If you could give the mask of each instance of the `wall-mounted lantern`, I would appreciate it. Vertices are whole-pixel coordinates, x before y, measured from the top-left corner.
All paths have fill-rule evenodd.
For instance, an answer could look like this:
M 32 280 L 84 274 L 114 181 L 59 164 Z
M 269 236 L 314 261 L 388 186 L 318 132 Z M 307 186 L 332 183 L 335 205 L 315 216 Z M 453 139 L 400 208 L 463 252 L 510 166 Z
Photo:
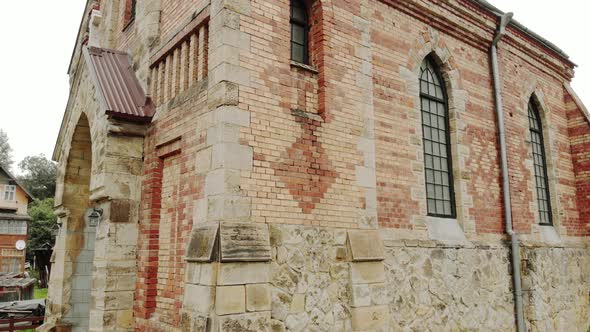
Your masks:
M 88 215 L 89 226 L 96 227 L 98 224 L 101 218 L 103 211 L 101 208 L 93 208 L 92 212 Z

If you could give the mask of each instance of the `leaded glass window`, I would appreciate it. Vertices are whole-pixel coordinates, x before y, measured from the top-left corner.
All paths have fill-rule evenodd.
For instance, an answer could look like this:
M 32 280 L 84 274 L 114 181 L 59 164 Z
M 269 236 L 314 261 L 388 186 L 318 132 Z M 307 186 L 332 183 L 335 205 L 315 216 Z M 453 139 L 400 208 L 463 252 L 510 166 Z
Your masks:
M 309 64 L 308 49 L 308 32 L 309 34 L 307 9 L 301 0 L 291 0 L 291 17 L 290 21 L 291 25 L 291 60 L 305 64 Z
M 540 224 L 552 225 L 552 217 L 549 190 L 547 172 L 546 161 L 541 120 L 536 107 L 531 99 L 528 106 L 528 113 L 532 152 L 535 177 L 535 181 L 539 214 L 539 220 Z
M 422 123 L 424 155 L 426 193 L 428 215 L 440 217 L 455 217 L 455 208 L 450 149 L 449 126 L 447 99 L 441 76 L 434 62 L 428 56 L 421 65 L 420 86 L 420 92 Z

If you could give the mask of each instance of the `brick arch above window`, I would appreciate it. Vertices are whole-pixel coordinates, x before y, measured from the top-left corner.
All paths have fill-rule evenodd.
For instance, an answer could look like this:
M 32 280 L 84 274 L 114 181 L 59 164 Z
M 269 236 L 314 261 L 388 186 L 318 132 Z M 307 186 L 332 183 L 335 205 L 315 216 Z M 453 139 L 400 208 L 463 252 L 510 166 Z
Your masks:
M 404 79 L 406 92 L 413 97 L 411 118 L 415 119 L 415 134 L 408 136 L 409 145 L 414 146 L 419 157 L 416 162 L 422 164 L 426 161 L 423 158 L 423 143 L 420 83 L 421 67 L 425 58 L 429 58 L 438 66 L 441 84 L 446 90 L 448 112 L 449 116 L 449 136 L 454 177 L 453 178 L 455 190 L 456 214 L 455 218 L 465 234 L 475 234 L 476 230 L 475 217 L 472 213 L 473 195 L 471 191 L 465 189 L 471 176 L 469 169 L 465 167 L 470 159 L 470 147 L 468 143 L 469 139 L 465 130 L 466 122 L 460 114 L 466 113 L 466 106 L 468 98 L 468 93 L 464 88 L 453 55 L 453 51 L 446 44 L 444 38 L 437 29 L 427 28 L 420 37 L 415 40 L 410 50 L 408 60 L 405 65 L 400 67 L 400 76 Z M 425 171 L 422 166 L 413 170 L 415 186 L 412 190 L 417 194 L 412 198 L 418 204 L 419 208 L 411 218 L 411 222 L 418 227 L 423 227 L 432 221 L 428 213 L 425 183 Z
M 525 133 L 526 148 L 528 152 L 525 162 L 529 171 L 527 186 L 530 190 L 531 196 L 530 214 L 535 218 L 530 221 L 536 229 L 547 228 L 542 226 L 551 225 L 559 235 L 568 233 L 563 223 L 567 223 L 566 209 L 562 200 L 563 193 L 559 184 L 559 173 L 560 163 L 558 162 L 560 153 L 559 146 L 555 143 L 559 130 L 559 125 L 552 121 L 551 108 L 542 85 L 535 79 L 523 85 L 524 91 L 521 95 L 519 112 L 522 126 L 527 129 Z M 542 151 L 545 155 L 545 163 L 546 189 L 544 195 L 539 195 L 538 177 L 534 165 L 538 164 L 538 155 L 536 161 L 534 156 L 539 154 L 533 150 L 533 138 L 530 129 L 530 108 L 536 111 L 536 118 L 542 134 Z M 542 210 L 546 210 L 540 201 L 544 196 L 549 200 L 547 201 L 551 222 L 547 222 L 546 217 L 542 216 Z

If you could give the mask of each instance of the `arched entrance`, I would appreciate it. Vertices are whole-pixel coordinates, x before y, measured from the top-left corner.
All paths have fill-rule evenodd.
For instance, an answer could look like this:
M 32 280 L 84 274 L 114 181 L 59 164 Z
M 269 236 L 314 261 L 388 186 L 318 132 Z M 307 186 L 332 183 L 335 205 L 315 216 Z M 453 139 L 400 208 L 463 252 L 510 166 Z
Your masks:
M 53 157 L 59 164 L 59 173 L 56 189 L 56 213 L 62 226 L 54 248 L 45 323 L 39 330 L 49 331 L 56 327 L 65 331 L 133 331 L 133 303 L 135 287 L 138 278 L 137 267 L 138 216 L 143 162 L 143 143 L 148 124 L 153 116 L 153 108 L 135 77 L 127 53 L 95 48 L 85 49 L 84 53 L 86 66 L 79 67 L 80 86 L 74 99 L 68 104 Z M 115 96 L 128 99 L 122 100 L 112 100 L 113 95 L 106 93 L 118 88 L 121 93 Z M 111 68 L 113 72 L 104 72 L 100 68 Z M 97 218 L 88 218 L 92 213 Z
M 61 196 L 60 219 L 62 224 L 55 248 L 57 261 L 63 262 L 60 269 L 55 269 L 52 278 L 53 284 L 63 283 L 62 287 L 50 287 L 51 290 L 62 290 L 61 296 L 51 296 L 55 298 L 61 298 L 62 303 L 55 303 L 63 314 L 62 319 L 72 325 L 72 331 L 89 331 L 89 310 L 91 306 L 91 292 L 96 226 L 90 225 L 87 217 L 91 207 L 90 198 L 90 182 L 92 171 L 92 143 L 89 124 L 87 116 L 82 113 L 74 130 L 72 137 L 63 179 L 63 192 Z M 56 273 L 62 273 L 62 278 L 56 278 Z

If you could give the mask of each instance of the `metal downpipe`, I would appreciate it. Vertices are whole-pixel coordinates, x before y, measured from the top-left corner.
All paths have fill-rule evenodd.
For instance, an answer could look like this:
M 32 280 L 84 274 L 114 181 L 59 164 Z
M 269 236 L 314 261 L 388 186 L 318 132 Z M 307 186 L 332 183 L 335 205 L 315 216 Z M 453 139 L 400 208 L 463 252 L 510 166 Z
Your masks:
M 518 236 L 513 229 L 511 205 L 510 189 L 508 169 L 506 141 L 504 123 L 503 110 L 497 53 L 497 44 L 504 35 L 506 27 L 514 14 L 507 13 L 500 16 L 500 23 L 490 49 L 490 55 L 493 79 L 496 112 L 500 146 L 501 164 L 503 199 L 506 233 L 510 236 L 513 285 L 515 304 L 515 311 L 517 327 L 517 332 L 525 332 L 522 288 L 521 279 L 520 256 L 520 246 Z

